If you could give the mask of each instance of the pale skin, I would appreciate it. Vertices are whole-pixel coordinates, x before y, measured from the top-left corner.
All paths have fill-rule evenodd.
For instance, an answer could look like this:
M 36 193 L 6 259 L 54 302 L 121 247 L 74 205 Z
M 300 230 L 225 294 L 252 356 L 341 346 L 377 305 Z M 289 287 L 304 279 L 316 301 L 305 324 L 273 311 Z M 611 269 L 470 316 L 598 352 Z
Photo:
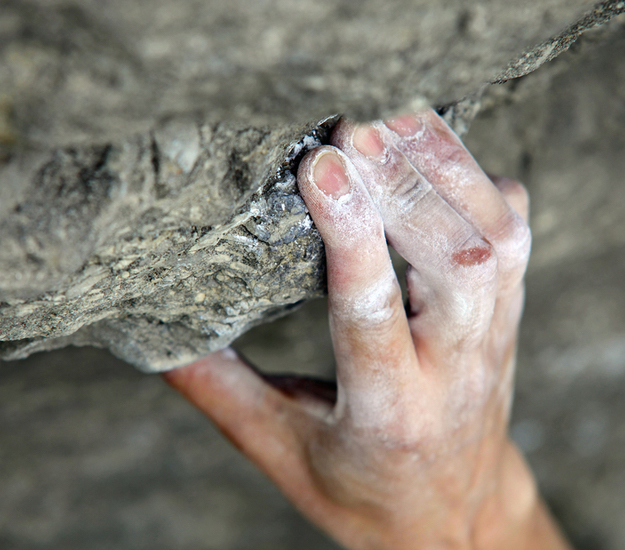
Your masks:
M 337 367 L 336 392 L 328 384 L 289 377 L 263 377 L 229 348 L 165 375 L 166 380 L 214 421 L 224 434 L 281 489 L 301 512 L 343 546 L 352 550 L 436 550 L 441 549 L 504 550 L 564 550 L 570 548 L 540 499 L 531 472 L 508 435 L 518 325 L 523 305 L 523 278 L 530 250 L 527 195 L 522 185 L 507 178 L 489 178 L 442 119 L 430 110 L 361 126 L 342 120 L 332 135 L 332 144 L 309 152 L 299 167 L 298 186 L 326 247 L 330 322 Z M 408 261 L 408 303 L 406 307 L 388 254 L 387 242 Z

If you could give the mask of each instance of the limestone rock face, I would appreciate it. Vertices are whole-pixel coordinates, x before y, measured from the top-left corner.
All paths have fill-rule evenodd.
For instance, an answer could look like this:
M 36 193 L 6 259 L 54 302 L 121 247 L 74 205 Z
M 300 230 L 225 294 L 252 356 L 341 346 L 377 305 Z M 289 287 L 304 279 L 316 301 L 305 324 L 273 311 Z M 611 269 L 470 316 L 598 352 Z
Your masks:
M 259 320 L 270 320 L 302 300 L 322 295 L 324 284 L 323 245 L 301 198 L 296 192 L 294 168 L 306 151 L 325 140 L 333 118 L 318 125 L 255 129 L 236 125 L 171 122 L 146 135 L 140 135 L 116 145 L 83 146 L 59 151 L 37 172 L 27 196 L 11 204 L 10 215 L 0 222 L 0 289 L 0 333 L 5 341 L 0 348 L 6 358 L 23 357 L 32 352 L 72 344 L 105 346 L 143 370 L 161 370 L 181 365 L 227 344 Z
M 164 370 L 182 365 L 229 343 L 250 326 L 284 313 L 300 302 L 324 293 L 323 245 L 297 192 L 294 173 L 303 153 L 326 140 L 338 112 L 366 120 L 427 105 L 435 105 L 461 133 L 479 110 L 481 94 L 488 85 L 526 74 L 568 48 L 582 32 L 625 10 L 623 1 L 559 0 L 386 1 L 274 0 L 254 3 L 247 0 L 64 1 L 6 0 L 0 7 L 0 357 L 11 359 L 73 343 L 103 346 L 143 370 Z
M 268 0 L 253 2 L 246 0 L 150 0 L 80 0 L 52 2 L 45 0 L 6 0 L 2 3 L 0 33 L 0 87 L 4 109 L 11 113 L 13 139 L 47 146 L 104 140 L 150 129 L 155 120 L 174 114 L 201 114 L 210 121 L 239 120 L 251 126 L 320 119 L 337 112 L 353 117 L 371 119 L 424 104 L 448 104 L 471 94 L 488 82 L 527 73 L 568 46 L 580 28 L 570 26 L 581 20 L 582 29 L 605 17 L 619 2 L 602 2 L 594 14 L 595 0 L 361 0 Z M 525 56 L 543 42 L 543 47 Z

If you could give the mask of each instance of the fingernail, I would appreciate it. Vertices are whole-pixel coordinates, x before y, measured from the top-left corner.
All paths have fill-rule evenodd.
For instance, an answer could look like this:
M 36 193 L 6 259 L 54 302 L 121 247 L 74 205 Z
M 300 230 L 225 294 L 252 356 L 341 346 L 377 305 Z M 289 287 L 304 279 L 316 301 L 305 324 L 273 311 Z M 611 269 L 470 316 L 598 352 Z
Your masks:
M 312 173 L 314 184 L 326 195 L 336 199 L 348 193 L 350 189 L 350 184 L 343 164 L 335 153 L 331 152 L 325 152 L 318 157 L 314 165 Z
M 353 135 L 352 142 L 356 149 L 365 156 L 373 160 L 379 160 L 384 156 L 385 150 L 384 144 L 377 129 L 370 126 L 363 126 L 365 125 L 356 127 Z
M 414 115 L 405 115 L 389 119 L 385 123 L 387 127 L 402 137 L 408 137 L 413 136 L 422 128 L 422 124 L 417 119 Z

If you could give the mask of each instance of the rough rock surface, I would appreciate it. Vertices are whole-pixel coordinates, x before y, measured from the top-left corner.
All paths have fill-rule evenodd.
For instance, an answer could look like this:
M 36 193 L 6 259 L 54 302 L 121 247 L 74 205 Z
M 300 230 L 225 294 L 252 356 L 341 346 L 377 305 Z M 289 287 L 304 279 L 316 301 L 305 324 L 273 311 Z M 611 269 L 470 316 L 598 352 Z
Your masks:
M 322 295 L 324 282 L 323 246 L 296 188 L 294 168 L 303 154 L 326 138 L 333 121 L 314 127 L 287 126 L 264 130 L 224 124 L 208 125 L 173 121 L 118 145 L 86 146 L 61 150 L 41 168 L 27 197 L 6 206 L 12 213 L 1 222 L 0 263 L 0 333 L 5 341 L 0 347 L 6 358 L 19 358 L 39 350 L 73 344 L 103 346 L 144 370 L 161 370 L 182 365 L 225 345 L 260 320 L 269 320 L 303 299 Z
M 625 9 L 624 1 L 594 3 L 587 0 L 440 2 L 397 0 L 391 3 L 372 0 L 363 3 L 280 0 L 250 4 L 247 0 L 217 2 L 183 1 L 48 2 L 9 0 L 1 4 L 0 49 L 0 247 L 0 356 L 11 359 L 73 343 L 104 346 L 144 370 L 162 370 L 183 364 L 228 343 L 252 324 L 273 318 L 302 300 L 320 295 L 323 287 L 323 246 L 296 192 L 293 171 L 299 157 L 328 133 L 334 111 L 367 119 L 427 104 L 437 105 L 460 133 L 479 110 L 481 96 L 489 82 L 500 82 L 526 74 L 568 48 L 580 34 Z
M 599 10 L 582 20 L 582 27 L 593 26 L 620 2 L 587 0 L 443 0 L 363 0 L 268 0 L 253 2 L 246 0 L 151 0 L 73 0 L 4 0 L 1 5 L 0 44 L 0 86 L 3 108 L 9 115 L 12 140 L 45 147 L 109 139 L 149 130 L 154 122 L 173 114 L 202 115 L 207 121 L 241 121 L 250 126 L 318 120 L 337 112 L 368 120 L 416 105 L 450 103 L 476 92 L 484 83 L 529 72 L 570 44 L 578 31 L 576 26 L 562 33 L 597 4 Z M 531 55 L 522 55 L 542 43 Z

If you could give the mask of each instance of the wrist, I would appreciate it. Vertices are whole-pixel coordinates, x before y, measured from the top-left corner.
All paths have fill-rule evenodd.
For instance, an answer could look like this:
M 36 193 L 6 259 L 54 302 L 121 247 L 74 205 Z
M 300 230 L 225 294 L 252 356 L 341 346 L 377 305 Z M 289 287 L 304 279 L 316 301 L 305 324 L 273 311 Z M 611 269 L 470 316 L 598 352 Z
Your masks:
M 539 495 L 534 478 L 526 462 L 514 444 L 509 440 L 503 452 L 502 465 L 497 485 L 487 498 L 476 516 L 472 540 L 472 549 L 477 550 L 548 550 L 571 550 L 569 546 Z

